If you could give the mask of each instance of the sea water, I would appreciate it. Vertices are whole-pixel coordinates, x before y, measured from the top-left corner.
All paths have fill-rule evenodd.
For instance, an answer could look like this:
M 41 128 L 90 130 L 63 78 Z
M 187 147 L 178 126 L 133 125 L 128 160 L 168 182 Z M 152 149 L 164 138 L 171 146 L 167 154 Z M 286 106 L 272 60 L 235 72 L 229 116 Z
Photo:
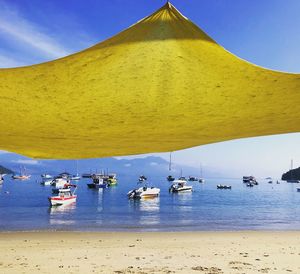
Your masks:
M 71 231 L 179 231 L 224 230 L 300 230 L 300 193 L 296 189 L 299 184 L 290 184 L 285 182 L 269 184 L 265 180 L 261 180 L 259 185 L 249 189 L 240 179 L 206 179 L 204 184 L 197 182 L 189 182 L 193 187 L 194 192 L 173 194 L 168 191 L 170 184 L 165 178 L 153 176 L 149 178 L 148 186 L 161 187 L 160 197 L 154 199 L 133 201 L 128 199 L 126 195 L 129 190 L 137 187 L 137 178 L 129 176 L 118 177 L 119 185 L 104 189 L 97 190 L 86 187 L 92 179 L 82 179 L 77 182 L 77 203 L 68 206 L 50 207 L 48 199 L 51 194 L 52 186 L 41 186 L 39 176 L 33 176 L 30 180 L 24 181 L 12 180 L 7 175 L 4 182 L 0 189 L 0 231 L 27 231 L 48 230 Z M 217 190 L 217 184 L 228 184 L 232 186 L 231 190 Z

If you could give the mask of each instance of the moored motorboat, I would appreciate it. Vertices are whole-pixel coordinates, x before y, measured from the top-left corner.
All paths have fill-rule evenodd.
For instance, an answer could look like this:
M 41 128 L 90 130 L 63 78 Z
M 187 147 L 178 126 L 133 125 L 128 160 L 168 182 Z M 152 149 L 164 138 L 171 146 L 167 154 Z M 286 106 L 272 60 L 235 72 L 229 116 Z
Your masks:
M 199 178 L 198 182 L 199 180 L 199 183 L 204 183 L 205 181 L 205 179 L 203 178 Z
M 44 180 L 39 184 L 46 186 L 48 186 L 52 185 L 53 180 L 52 179 L 48 180 L 50 179 L 46 180 Z
M 71 185 L 75 188 L 73 192 L 71 189 L 72 188 L 62 188 L 58 190 L 58 194 L 50 197 L 48 199 L 50 203 L 51 206 L 57 206 L 69 204 L 76 202 L 77 198 L 77 195 L 75 195 L 76 187 L 75 185 Z
M 142 174 L 139 178 L 139 182 L 143 182 L 147 181 L 147 177 L 143 175 Z
M 172 182 L 175 180 L 175 177 L 174 177 L 170 175 L 168 176 L 167 177 L 167 181 Z
M 92 178 L 93 182 L 91 183 L 89 183 L 86 185 L 90 188 L 97 189 L 102 188 L 106 188 L 108 187 L 108 183 L 103 176 L 99 175 L 93 175 Z
M 193 181 L 198 181 L 198 178 L 193 176 L 189 176 L 188 181 L 195 182 Z
M 219 184 L 218 186 L 217 184 L 217 189 L 230 189 L 233 188 L 229 185 L 223 185 Z
M 78 175 L 80 174 L 77 174 L 72 176 L 71 175 L 70 180 L 76 181 L 75 180 L 77 181 L 81 179 L 82 178 Z
M 127 193 L 128 198 L 131 199 L 136 199 L 149 198 L 153 198 L 158 197 L 160 193 L 160 189 L 155 187 L 150 187 L 145 186 L 135 189 L 132 190 Z
M 44 179 L 50 179 L 53 177 L 49 174 L 41 174 L 41 177 Z
M 117 175 L 112 173 L 107 175 L 107 180 L 108 186 L 113 186 L 118 184 Z
M 254 185 L 258 185 L 258 183 L 255 177 L 253 176 L 243 176 L 242 181 L 243 179 L 243 183 L 250 183 Z
M 169 189 L 169 192 L 175 193 L 182 192 L 188 192 L 192 191 L 192 186 L 187 185 L 186 186 L 187 182 L 186 180 L 178 179 L 179 180 L 174 180 L 173 183 Z

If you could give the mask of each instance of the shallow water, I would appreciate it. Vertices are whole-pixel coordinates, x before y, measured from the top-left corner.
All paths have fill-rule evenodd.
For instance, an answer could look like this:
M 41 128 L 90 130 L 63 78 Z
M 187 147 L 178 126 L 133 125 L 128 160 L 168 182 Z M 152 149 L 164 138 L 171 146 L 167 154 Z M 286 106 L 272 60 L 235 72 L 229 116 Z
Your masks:
M 41 186 L 39 176 L 27 181 L 15 181 L 6 176 L 4 184 L 0 188 L 0 231 L 9 231 L 54 230 L 89 231 L 187 231 L 212 230 L 300 230 L 300 195 L 296 189 L 299 185 L 285 183 L 277 184 L 270 184 L 262 180 L 259 185 L 248 189 L 241 180 L 233 179 L 207 179 L 204 184 L 190 182 L 194 188 L 194 193 L 169 194 L 168 189 L 170 184 L 163 178 L 150 178 L 149 183 L 161 188 L 161 194 L 159 198 L 149 200 L 133 201 L 127 199 L 126 193 L 136 186 L 136 178 L 120 177 L 118 186 L 102 190 L 88 189 L 86 184 L 91 179 L 83 179 L 78 182 L 78 198 L 76 204 L 63 207 L 50 208 L 47 197 L 51 194 L 51 186 Z M 232 190 L 217 190 L 215 186 L 220 183 L 232 185 Z

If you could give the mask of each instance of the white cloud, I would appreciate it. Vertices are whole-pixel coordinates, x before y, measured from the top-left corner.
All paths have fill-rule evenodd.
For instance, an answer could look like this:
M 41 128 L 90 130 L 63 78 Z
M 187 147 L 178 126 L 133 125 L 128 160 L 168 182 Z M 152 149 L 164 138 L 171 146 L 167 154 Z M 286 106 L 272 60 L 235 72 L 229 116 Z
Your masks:
M 70 51 L 58 42 L 54 35 L 48 30 L 44 29 L 40 26 L 28 20 L 17 11 L 17 10 L 1 1 L 0 4 L 0 32 L 1 38 L 9 42 L 16 44 L 20 44 L 21 46 L 28 47 L 35 51 L 35 55 L 37 52 L 47 58 L 58 58 L 70 54 Z M 17 61 L 11 60 L 13 61 L 6 60 L 9 64 Z M 1 56 L 2 61 L 5 63 L 3 60 L 5 57 Z
M 19 164 L 36 165 L 40 164 L 39 163 L 39 161 L 35 160 L 14 160 L 12 161 L 11 162 Z

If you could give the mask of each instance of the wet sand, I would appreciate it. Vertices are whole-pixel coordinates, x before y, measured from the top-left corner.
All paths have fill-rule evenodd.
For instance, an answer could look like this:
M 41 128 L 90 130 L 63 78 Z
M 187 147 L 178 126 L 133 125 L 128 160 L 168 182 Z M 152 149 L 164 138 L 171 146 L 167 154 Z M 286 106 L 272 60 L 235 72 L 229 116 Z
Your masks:
M 64 232 L 13 232 L 11 233 L 0 233 L 0 273 L 126 273 L 191 273 L 214 274 L 228 273 L 232 274 L 271 273 L 300 273 L 300 232 L 179 232 L 169 233 L 165 232 L 153 233 L 128 233 L 118 232 L 114 233 Z

